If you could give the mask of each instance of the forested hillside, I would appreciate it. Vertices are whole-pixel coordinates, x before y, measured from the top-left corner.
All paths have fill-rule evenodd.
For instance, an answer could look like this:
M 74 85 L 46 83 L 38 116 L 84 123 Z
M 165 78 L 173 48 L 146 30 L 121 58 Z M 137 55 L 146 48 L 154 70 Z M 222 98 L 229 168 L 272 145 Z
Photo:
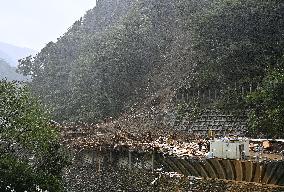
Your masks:
M 95 8 L 87 12 L 85 16 L 76 22 L 68 30 L 56 43 L 50 42 L 36 57 L 23 59 L 19 67 L 23 74 L 31 75 L 33 80 L 30 85 L 36 95 L 52 109 L 55 120 L 96 122 L 107 117 L 117 117 L 122 113 L 128 111 L 146 99 L 158 94 L 162 95 L 169 91 L 174 93 L 183 88 L 191 88 L 204 89 L 210 87 L 218 90 L 248 83 L 264 85 L 245 100 L 235 98 L 239 103 L 246 102 L 243 106 L 252 108 L 251 119 L 251 127 L 260 127 L 258 117 L 264 117 L 270 114 L 271 119 L 261 123 L 262 129 L 266 129 L 278 118 L 277 126 L 282 128 L 284 115 L 283 106 L 283 89 L 284 15 L 284 2 L 277 0 L 266 1 L 252 0 L 109 0 L 100 0 Z M 269 94 L 273 91 L 277 92 L 272 103 Z M 273 87 L 266 86 L 268 79 L 273 79 Z

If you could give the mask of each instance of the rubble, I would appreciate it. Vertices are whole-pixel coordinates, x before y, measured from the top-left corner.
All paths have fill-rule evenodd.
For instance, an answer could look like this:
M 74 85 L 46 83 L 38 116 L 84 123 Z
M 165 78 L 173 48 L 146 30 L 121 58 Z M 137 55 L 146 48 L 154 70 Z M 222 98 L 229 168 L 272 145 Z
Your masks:
M 121 147 L 136 151 L 149 152 L 155 151 L 167 155 L 183 158 L 205 158 L 210 156 L 209 149 L 209 139 L 202 139 L 186 132 L 157 129 L 150 131 L 140 132 L 142 131 L 124 130 L 122 129 L 117 121 L 108 121 L 108 122 L 97 124 L 71 124 L 58 126 L 61 132 L 61 142 L 70 149 L 90 149 L 102 146 L 117 149 Z M 283 144 L 279 141 L 271 141 L 250 139 L 250 154 L 254 160 L 258 153 L 258 148 L 264 148 L 263 153 L 264 159 L 281 159 L 281 155 L 280 152 L 283 151 Z M 272 155 L 268 154 L 272 153 Z
M 168 136 L 159 136 L 150 132 L 143 134 L 134 134 L 114 128 L 112 129 L 107 129 L 101 126 L 102 125 L 88 126 L 83 127 L 81 126 L 76 127 L 72 126 L 65 126 L 61 128 L 62 138 L 62 143 L 70 148 L 81 149 L 94 148 L 100 146 L 109 146 L 114 148 L 123 147 L 129 148 L 131 150 L 141 150 L 145 152 L 150 151 L 156 151 L 165 154 L 182 158 L 195 157 L 204 157 L 208 155 L 209 141 L 207 140 L 189 141 L 185 141 L 176 134 L 165 134 Z

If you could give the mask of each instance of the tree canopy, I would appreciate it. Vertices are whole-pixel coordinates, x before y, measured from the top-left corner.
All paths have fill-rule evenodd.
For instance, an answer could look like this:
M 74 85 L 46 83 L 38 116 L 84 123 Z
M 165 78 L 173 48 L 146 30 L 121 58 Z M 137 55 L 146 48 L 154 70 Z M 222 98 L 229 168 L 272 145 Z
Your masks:
M 63 191 L 63 184 L 61 178 L 61 171 L 67 162 L 63 149 L 59 143 L 59 135 L 57 130 L 50 125 L 48 116 L 39 103 L 33 98 L 25 85 L 14 82 L 8 82 L 4 80 L 0 82 L 0 191 L 36 191 L 36 188 L 49 191 Z
M 247 101 L 249 106 L 252 110 L 250 111 L 249 118 L 250 127 L 252 134 L 261 133 L 269 137 L 276 137 L 274 136 L 283 137 L 284 135 L 284 102 L 284 73 L 283 69 L 279 70 L 275 70 L 269 73 L 268 77 L 265 77 L 262 83 L 262 88 L 254 92 L 247 97 Z

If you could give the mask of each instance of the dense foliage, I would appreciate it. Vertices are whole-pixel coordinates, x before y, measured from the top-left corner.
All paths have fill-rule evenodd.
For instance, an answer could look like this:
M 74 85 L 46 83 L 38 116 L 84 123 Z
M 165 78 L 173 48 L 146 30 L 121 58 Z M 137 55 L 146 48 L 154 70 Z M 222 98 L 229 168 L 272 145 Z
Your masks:
M 284 5 L 282 1 L 228 0 L 214 1 L 206 12 L 197 16 L 194 22 L 194 27 L 197 31 L 194 45 L 202 57 L 198 61 L 198 67 L 200 83 L 204 85 L 217 84 L 224 86 L 235 83 L 256 82 L 260 82 L 266 74 L 269 69 L 277 67 L 278 61 L 282 58 L 284 47 L 283 35 Z
M 263 80 L 262 88 L 254 92 L 247 97 L 248 104 L 252 109 L 250 112 L 250 121 L 249 121 L 252 134 L 253 133 L 261 133 L 269 137 L 277 136 L 283 138 L 284 134 L 284 101 L 284 74 L 283 70 L 270 72 L 270 74 Z
M 198 60 L 196 82 L 203 87 L 222 89 L 226 89 L 225 95 L 221 101 L 226 110 L 236 108 L 243 111 L 249 109 L 249 129 L 252 134 L 264 134 L 269 137 L 275 136 L 279 137 L 283 136 L 283 119 L 284 115 L 283 110 L 283 91 L 281 86 L 281 82 L 282 71 L 284 67 L 282 62 L 284 50 L 283 32 L 284 28 L 284 3 L 280 1 L 260 1 L 250 0 L 246 1 L 240 0 L 222 0 L 214 1 L 207 9 L 206 14 L 202 13 L 195 18 L 193 27 L 197 32 L 194 37 L 194 47 L 199 51 L 198 55 L 203 55 Z M 251 89 L 257 89 L 254 93 L 250 94 Z M 248 94 L 248 99 L 244 100 L 246 94 Z
M 246 86 L 251 83 L 260 84 L 270 71 L 284 68 L 279 62 L 282 58 L 284 46 L 283 36 L 284 24 L 284 2 L 277 0 L 268 1 L 248 0 L 141 0 L 137 1 L 125 0 L 100 0 L 94 9 L 90 10 L 84 17 L 74 23 L 64 36 L 60 37 L 56 43 L 51 42 L 34 58 L 29 57 L 21 61 L 19 68 L 25 74 L 31 75 L 33 80 L 30 85 L 34 93 L 41 98 L 43 102 L 51 107 L 54 118 L 61 121 L 88 121 L 95 122 L 111 116 L 116 116 L 148 97 L 167 89 L 175 90 L 184 87 L 189 87 L 199 89 L 220 89 L 225 90 L 233 86 L 237 87 Z M 242 98 L 233 98 L 234 102 L 244 101 Z M 238 93 L 232 93 L 235 97 Z
M 3 191 L 35 191 L 39 189 L 51 191 L 61 191 L 63 188 L 61 177 L 61 171 L 67 162 L 62 149 L 59 143 L 57 130 L 49 124 L 47 113 L 43 111 L 40 105 L 30 94 L 26 86 L 14 82 L 0 81 L 0 190 Z

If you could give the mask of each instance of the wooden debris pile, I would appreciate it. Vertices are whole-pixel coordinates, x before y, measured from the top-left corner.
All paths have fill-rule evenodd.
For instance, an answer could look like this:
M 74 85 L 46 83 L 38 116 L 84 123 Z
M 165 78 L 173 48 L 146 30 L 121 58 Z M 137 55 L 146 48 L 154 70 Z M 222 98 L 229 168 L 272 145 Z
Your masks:
M 146 152 L 149 151 L 156 151 L 165 154 L 169 155 L 183 158 L 192 157 L 204 157 L 207 155 L 209 147 L 209 143 L 202 140 L 196 141 L 184 140 L 184 138 L 178 136 L 178 134 L 162 134 L 166 136 L 157 135 L 150 132 L 135 134 L 124 131 L 121 130 L 112 123 L 112 126 L 104 124 L 88 125 L 84 124 L 82 125 L 66 125 L 61 127 L 62 143 L 69 148 L 80 149 L 94 148 L 100 146 L 109 146 L 114 148 L 124 147 L 133 150 Z
M 197 141 L 188 142 L 178 141 L 168 137 L 160 137 L 159 139 L 154 141 L 153 143 L 156 149 L 164 154 L 168 154 L 169 155 L 183 158 L 192 157 L 203 157 L 207 156 L 208 150 L 208 143 L 203 141 L 201 141 L 195 142 Z

